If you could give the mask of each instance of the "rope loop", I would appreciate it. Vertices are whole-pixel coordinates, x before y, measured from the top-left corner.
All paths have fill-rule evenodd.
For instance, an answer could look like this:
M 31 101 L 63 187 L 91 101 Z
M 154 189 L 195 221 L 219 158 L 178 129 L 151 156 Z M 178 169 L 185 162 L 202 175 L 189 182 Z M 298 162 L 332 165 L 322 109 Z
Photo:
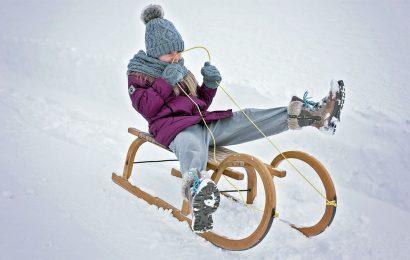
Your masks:
M 227 92 L 217 81 L 218 85 L 231 100 L 239 109 L 244 115 L 254 126 L 265 138 L 272 146 L 286 161 L 314 190 L 323 198 L 326 200 L 326 205 L 330 205 L 336 207 L 337 207 L 335 200 L 329 201 L 323 193 L 297 168 L 281 151 L 276 144 L 271 141 L 253 121 L 244 111 L 228 92 Z M 177 84 L 179 87 L 191 101 L 195 104 L 204 123 L 210 133 L 213 140 L 213 151 L 214 161 L 218 162 L 216 155 L 216 142 L 213 134 L 207 124 L 197 103 L 185 92 L 178 82 Z M 199 48 L 205 50 L 207 53 L 209 62 L 211 61 L 211 57 L 210 53 L 208 49 L 202 46 L 195 46 L 185 50 L 181 52 L 181 54 L 188 51 Z M 317 104 L 309 99 L 307 90 L 304 94 L 304 103 L 306 100 L 306 104 L 313 104 L 311 103 Z M 258 211 L 263 211 L 247 204 L 246 204 L 244 199 L 241 193 L 239 192 L 240 196 L 244 203 L 246 205 L 253 208 Z M 227 181 L 234 187 L 238 190 L 238 188 L 224 176 Z M 175 58 L 171 61 L 173 62 Z

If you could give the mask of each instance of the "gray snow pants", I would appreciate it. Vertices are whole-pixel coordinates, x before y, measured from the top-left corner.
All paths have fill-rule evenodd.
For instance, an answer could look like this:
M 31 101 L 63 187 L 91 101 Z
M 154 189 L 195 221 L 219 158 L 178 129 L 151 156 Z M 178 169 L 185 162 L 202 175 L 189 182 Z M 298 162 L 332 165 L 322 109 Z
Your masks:
M 199 123 L 186 128 L 177 135 L 170 144 L 169 148 L 174 152 L 180 163 L 180 170 L 183 175 L 189 170 L 195 168 L 200 171 L 206 170 L 208 158 L 208 151 L 209 147 L 213 147 L 213 141 L 211 135 L 205 125 Z M 226 146 L 239 144 L 263 138 L 263 136 L 243 114 L 241 111 L 234 111 L 232 117 L 210 122 L 208 126 L 211 130 L 215 138 L 216 146 Z M 268 136 L 274 135 L 282 132 L 288 129 L 287 120 L 287 107 L 279 107 L 277 108 L 262 109 L 254 108 L 245 108 L 244 111 L 264 133 Z

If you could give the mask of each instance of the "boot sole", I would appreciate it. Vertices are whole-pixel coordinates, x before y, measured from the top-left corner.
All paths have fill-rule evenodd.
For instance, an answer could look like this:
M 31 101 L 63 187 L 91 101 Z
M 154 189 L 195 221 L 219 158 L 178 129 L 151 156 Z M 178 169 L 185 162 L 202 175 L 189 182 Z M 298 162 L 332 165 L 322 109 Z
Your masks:
M 193 198 L 192 215 L 192 228 L 194 232 L 199 233 L 205 232 L 213 229 L 213 223 L 212 214 L 216 211 L 219 206 L 220 200 L 220 195 L 219 191 L 216 186 L 213 182 L 209 182 L 201 188 Z
M 337 127 L 337 123 L 338 122 L 340 122 L 340 119 L 341 111 L 343 108 L 345 100 L 345 89 L 343 80 L 339 80 L 338 83 L 339 88 L 337 92 L 336 93 L 336 102 L 335 107 L 330 117 L 329 122 L 328 128 L 332 129 L 333 135 L 335 132 Z M 337 120 L 338 121 L 336 122 L 333 120 L 331 119 L 336 118 Z

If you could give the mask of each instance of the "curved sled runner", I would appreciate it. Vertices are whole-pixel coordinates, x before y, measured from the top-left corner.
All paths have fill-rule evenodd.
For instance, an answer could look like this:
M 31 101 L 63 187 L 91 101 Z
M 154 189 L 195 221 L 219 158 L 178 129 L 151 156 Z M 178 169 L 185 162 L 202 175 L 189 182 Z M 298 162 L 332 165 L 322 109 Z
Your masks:
M 252 204 L 257 194 L 257 173 L 262 182 L 264 189 L 264 197 L 265 201 L 263 211 L 263 215 L 259 224 L 253 232 L 245 238 L 237 239 L 230 238 L 211 232 L 207 232 L 198 234 L 215 245 L 228 250 L 245 250 L 253 247 L 263 240 L 269 230 L 275 216 L 276 196 L 273 177 L 283 178 L 287 173 L 276 168 L 285 159 L 280 153 L 269 165 L 250 155 L 241 153 L 237 153 L 224 147 L 218 147 L 216 155 L 218 162 L 215 162 L 212 157 L 212 153 L 210 150 L 207 166 L 207 170 L 213 170 L 212 179 L 217 185 L 222 175 L 238 180 L 243 180 L 245 175 L 241 172 L 232 170 L 228 167 L 243 167 L 247 175 L 247 189 L 246 204 Z M 134 128 L 129 128 L 127 131 L 137 137 L 130 146 L 127 155 L 122 176 L 112 173 L 112 179 L 113 181 L 139 198 L 160 208 L 171 210 L 173 216 L 179 220 L 188 222 L 191 226 L 191 220 L 189 217 L 189 207 L 187 199 L 183 201 L 181 209 L 176 208 L 160 198 L 155 197 L 133 185 L 128 180 L 131 175 L 136 154 L 140 146 L 146 142 L 152 143 L 165 149 L 171 152 L 171 150 L 156 142 L 150 134 L 140 131 Z M 330 201 L 336 201 L 336 194 L 334 186 L 329 174 L 322 164 L 311 156 L 305 153 L 297 151 L 290 151 L 282 153 L 287 157 L 300 160 L 311 166 L 318 175 L 326 191 L 326 198 Z M 294 228 L 308 237 L 317 235 L 325 230 L 331 223 L 334 217 L 336 211 L 336 207 L 331 205 L 327 205 L 322 217 L 316 224 L 308 227 L 299 227 L 294 224 L 289 224 Z M 172 167 L 171 174 L 176 177 L 181 177 L 180 171 Z M 225 192 L 220 192 L 229 197 L 231 196 Z

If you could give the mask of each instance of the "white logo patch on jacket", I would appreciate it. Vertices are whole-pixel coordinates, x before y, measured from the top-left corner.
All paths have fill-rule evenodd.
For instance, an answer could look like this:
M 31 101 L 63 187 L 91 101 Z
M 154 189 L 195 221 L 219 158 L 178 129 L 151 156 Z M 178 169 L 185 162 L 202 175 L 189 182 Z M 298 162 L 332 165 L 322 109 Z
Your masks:
M 134 86 L 131 85 L 128 90 L 129 90 L 129 95 L 132 95 L 135 91 L 136 90 Z

